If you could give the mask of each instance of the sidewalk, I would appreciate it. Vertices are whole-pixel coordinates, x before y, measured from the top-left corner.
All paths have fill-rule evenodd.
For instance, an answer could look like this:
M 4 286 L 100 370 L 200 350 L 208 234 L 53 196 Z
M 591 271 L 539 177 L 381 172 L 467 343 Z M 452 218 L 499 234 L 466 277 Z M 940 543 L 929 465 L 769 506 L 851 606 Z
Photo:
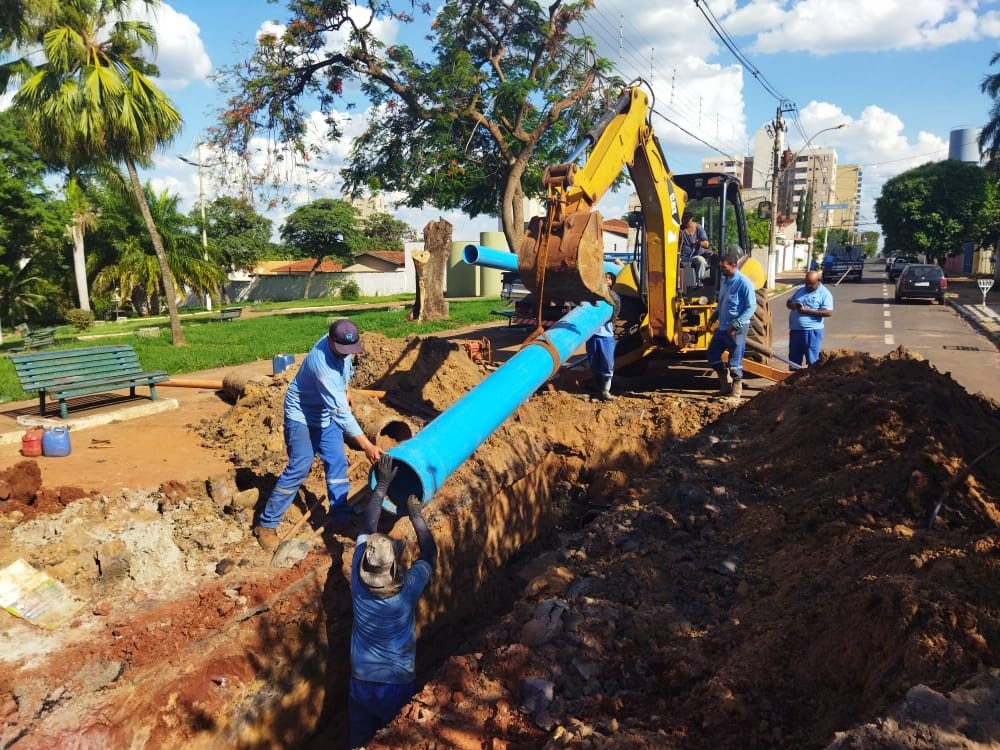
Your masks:
M 951 306 L 974 327 L 982 332 L 1000 349 L 1000 289 L 996 285 L 986 294 L 986 306 L 983 305 L 983 296 L 976 279 L 964 277 L 949 278 L 947 303 Z

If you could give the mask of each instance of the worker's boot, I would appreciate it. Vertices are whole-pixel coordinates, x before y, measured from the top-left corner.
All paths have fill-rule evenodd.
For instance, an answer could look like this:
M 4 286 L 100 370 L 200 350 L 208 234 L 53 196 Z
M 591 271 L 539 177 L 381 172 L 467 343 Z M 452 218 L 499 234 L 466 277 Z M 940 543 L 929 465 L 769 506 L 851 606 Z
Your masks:
M 598 399 L 605 401 L 615 400 L 617 397 L 611 394 L 610 390 L 612 379 L 612 377 L 604 377 L 599 379 L 598 388 L 599 390 L 598 395 Z
M 279 538 L 275 529 L 260 526 L 256 526 L 253 530 L 254 535 L 261 547 L 267 551 L 273 551 L 279 545 Z
M 719 366 L 716 370 L 719 380 L 719 385 L 716 393 L 720 396 L 729 396 L 732 390 L 732 386 L 730 382 L 728 369 Z
M 737 400 L 740 400 L 742 396 L 742 380 L 737 378 L 733 378 L 730 394 L 730 398 Z

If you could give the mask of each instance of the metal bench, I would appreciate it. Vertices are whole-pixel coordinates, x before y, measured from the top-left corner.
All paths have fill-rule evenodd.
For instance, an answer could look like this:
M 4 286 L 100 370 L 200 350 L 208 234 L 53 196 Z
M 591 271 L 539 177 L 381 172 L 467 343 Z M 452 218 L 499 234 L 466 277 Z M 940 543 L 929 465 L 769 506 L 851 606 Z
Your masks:
M 33 330 L 29 330 L 25 324 L 18 327 L 23 332 L 23 340 L 19 350 L 26 351 L 48 347 L 53 345 L 55 341 L 56 327 L 46 327 Z
M 220 322 L 229 321 L 239 318 L 243 311 L 243 307 L 232 307 L 220 309 L 219 316 Z
M 165 371 L 143 371 L 135 351 L 127 344 L 31 354 L 17 354 L 10 357 L 22 389 L 27 392 L 37 391 L 39 395 L 40 415 L 46 415 L 46 397 L 50 396 L 58 401 L 61 419 L 66 419 L 68 415 L 67 399 L 74 396 L 113 391 L 127 388 L 134 399 L 136 386 L 149 386 L 151 400 L 157 400 L 155 384 L 170 379 Z

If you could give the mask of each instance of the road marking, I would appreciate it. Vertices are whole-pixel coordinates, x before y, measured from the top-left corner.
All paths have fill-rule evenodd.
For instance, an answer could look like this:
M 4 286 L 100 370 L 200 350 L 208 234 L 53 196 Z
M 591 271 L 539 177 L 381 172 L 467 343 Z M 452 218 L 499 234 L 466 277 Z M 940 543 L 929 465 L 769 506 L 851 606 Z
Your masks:
M 884 317 L 888 317 L 891 316 L 891 312 L 889 309 L 885 309 L 883 312 Z
M 892 321 L 890 320 L 885 320 L 884 323 L 884 328 L 888 329 L 892 328 Z
M 894 346 L 894 336 L 891 334 L 886 334 L 884 338 L 885 345 Z

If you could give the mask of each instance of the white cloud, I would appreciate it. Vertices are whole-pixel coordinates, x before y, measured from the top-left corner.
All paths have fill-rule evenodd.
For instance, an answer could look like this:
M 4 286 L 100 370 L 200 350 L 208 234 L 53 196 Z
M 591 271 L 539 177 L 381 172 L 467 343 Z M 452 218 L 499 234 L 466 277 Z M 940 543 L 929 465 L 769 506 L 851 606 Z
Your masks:
M 200 28 L 186 15 L 175 11 L 171 6 L 164 4 L 152 9 L 139 5 L 133 6 L 132 16 L 139 20 L 147 21 L 155 28 L 158 46 L 156 55 L 150 59 L 159 67 L 158 83 L 165 90 L 181 90 L 196 81 L 204 81 L 211 74 L 212 64 L 200 35 Z
M 930 49 L 977 38 L 981 31 L 976 13 L 978 2 L 971 0 L 807 0 L 780 7 L 773 2 L 752 2 L 722 19 L 730 33 L 758 33 L 753 50 L 759 52 L 804 52 L 820 55 L 857 51 L 882 51 L 896 49 Z

